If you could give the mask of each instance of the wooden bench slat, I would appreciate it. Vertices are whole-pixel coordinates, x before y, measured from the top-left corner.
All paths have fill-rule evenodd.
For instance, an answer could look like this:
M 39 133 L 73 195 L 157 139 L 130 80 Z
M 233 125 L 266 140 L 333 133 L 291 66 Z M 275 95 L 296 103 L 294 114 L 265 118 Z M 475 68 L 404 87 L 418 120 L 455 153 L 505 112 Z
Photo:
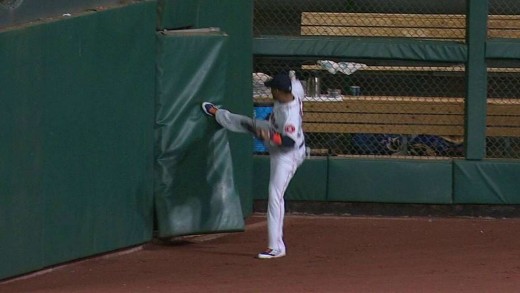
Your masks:
M 388 37 L 407 37 L 418 38 L 452 40 L 463 40 L 465 36 L 466 20 L 465 15 L 451 14 L 403 14 L 381 13 L 346 13 L 308 12 L 302 12 L 301 19 L 301 35 L 347 36 Z M 488 20 L 488 37 L 493 38 L 520 38 L 520 15 L 489 15 Z
M 396 114 L 391 114 L 355 113 L 305 113 L 303 117 L 305 123 L 327 123 L 331 121 L 339 123 L 377 123 L 406 124 L 429 125 L 433 124 L 442 125 L 463 125 L 464 121 L 464 115 L 422 115 L 416 114 L 408 115 L 404 115 L 400 113 Z M 504 123 L 502 125 L 508 125 L 510 124 Z
M 517 30 L 507 29 L 503 30 L 499 30 L 491 29 L 492 30 L 488 30 L 488 37 L 491 38 L 519 38 L 520 34 L 520 32 Z
M 455 125 L 462 126 L 464 122 L 464 118 L 463 114 L 457 115 L 437 115 L 433 114 L 425 115 L 414 114 L 410 115 L 406 115 L 401 113 L 391 114 L 353 113 L 330 113 L 315 112 L 311 113 L 305 113 L 304 117 L 304 123 L 329 123 L 332 121 L 335 123 L 377 123 L 386 124 L 384 123 L 397 124 L 436 125 Z M 520 127 L 520 116 L 488 116 L 486 124 L 490 127 Z
M 501 137 L 520 137 L 520 128 L 508 127 L 487 127 L 486 131 L 486 135 L 488 136 Z
M 433 135 L 446 136 L 451 135 L 460 136 L 464 135 L 463 126 L 417 125 L 404 125 L 382 124 L 328 124 L 304 123 L 304 131 L 311 133 L 349 133 L 353 134 L 358 133 L 389 134 L 428 135 Z M 520 128 L 506 127 L 486 127 L 486 135 L 496 137 L 520 137 Z
M 328 25 L 347 26 L 356 26 L 360 24 L 366 24 L 370 26 L 427 27 L 439 27 L 462 28 L 466 28 L 466 20 L 465 15 L 455 14 L 403 14 L 381 13 L 350 13 L 302 12 L 301 24 L 304 26 Z M 517 29 L 520 25 L 520 15 L 488 15 L 488 28 L 493 29 L 499 29 L 510 28 Z
M 487 106 L 487 114 L 488 116 L 495 115 L 502 116 L 500 115 L 516 116 L 520 115 L 520 105 L 511 103 L 507 104 L 506 103 L 502 104 L 498 104 L 488 103 Z
M 453 126 L 431 125 L 406 125 L 384 124 L 341 124 L 331 123 L 327 124 L 319 123 L 321 124 L 313 123 L 304 123 L 303 127 L 305 132 L 318 133 L 368 133 L 391 134 L 414 134 L 418 135 L 420 134 L 443 135 L 463 135 L 463 126 Z
M 304 103 L 304 113 L 317 112 L 348 113 L 386 113 L 409 114 L 429 114 L 433 113 L 440 114 L 459 114 L 464 112 L 464 105 L 455 103 L 451 104 L 437 103 L 419 103 L 411 101 L 407 102 L 406 101 L 397 103 L 390 101 L 345 101 L 341 102 L 326 102 Z
M 304 105 L 304 113 L 309 113 L 316 112 L 320 113 L 324 112 L 337 113 L 392 113 L 405 115 L 406 114 L 415 114 L 460 115 L 464 115 L 464 105 L 442 104 L 418 104 L 408 103 L 404 104 L 398 103 L 393 104 L 389 103 L 381 103 L 353 102 L 355 103 L 343 104 L 339 103 L 335 105 L 327 103 L 314 104 L 310 105 Z M 520 114 L 520 105 L 498 105 L 488 104 L 487 109 L 487 116 L 512 116 L 518 118 Z
M 306 26 L 337 25 L 338 26 L 371 26 L 375 27 L 380 26 L 386 27 L 390 26 L 399 27 L 446 27 L 444 26 L 465 28 L 466 22 L 464 15 L 447 15 L 425 14 L 399 14 L 357 13 L 348 13 L 302 12 L 301 25 Z
M 358 27 L 348 27 L 326 26 L 318 26 L 314 27 L 301 27 L 301 35 L 310 35 L 317 36 L 315 35 L 331 36 L 354 36 L 358 37 L 360 36 L 383 37 L 411 37 L 437 39 L 459 39 L 465 37 L 465 29 L 447 29 L 425 28 L 400 28 L 396 29 L 386 28 Z M 506 33 L 496 32 L 496 35 L 501 35 Z
M 518 15 L 490 15 L 488 19 L 488 28 L 491 29 L 516 29 L 520 27 L 520 16 Z
M 435 39 L 455 39 L 453 40 L 465 38 L 465 29 L 447 29 L 425 28 L 401 28 L 397 29 L 364 27 L 349 27 L 327 26 L 317 26 L 315 27 L 301 27 L 301 35 L 322 36 L 349 36 L 360 37 L 364 36 L 379 37 L 409 37 Z M 520 30 L 506 29 L 502 30 L 494 29 L 490 29 L 488 32 L 488 37 L 493 38 L 519 38 L 520 34 Z
M 497 116 L 492 116 L 488 115 L 487 117 L 486 124 L 489 126 L 497 126 L 516 127 L 520 127 L 520 116 L 501 116 L 503 115 Z
M 310 101 L 304 102 L 304 130 L 310 133 L 367 133 L 390 134 L 403 134 L 416 135 L 420 134 L 445 136 L 450 135 L 463 135 L 464 127 L 464 98 L 426 97 L 362 96 L 346 96 L 343 101 L 324 102 Z M 488 136 L 505 137 L 520 137 L 520 99 L 487 99 L 486 133 Z M 254 100 L 268 103 L 266 99 Z
M 463 127 L 457 127 L 457 128 L 441 126 L 430 126 L 426 127 L 422 126 L 409 126 L 387 125 L 370 125 L 348 124 L 332 124 L 330 125 L 309 123 L 304 125 L 304 131 L 311 133 L 352 133 L 350 134 L 361 133 L 388 134 L 430 135 L 449 136 L 447 135 L 463 136 Z M 499 137 L 520 137 L 520 128 L 500 127 L 487 127 L 486 132 L 486 136 Z

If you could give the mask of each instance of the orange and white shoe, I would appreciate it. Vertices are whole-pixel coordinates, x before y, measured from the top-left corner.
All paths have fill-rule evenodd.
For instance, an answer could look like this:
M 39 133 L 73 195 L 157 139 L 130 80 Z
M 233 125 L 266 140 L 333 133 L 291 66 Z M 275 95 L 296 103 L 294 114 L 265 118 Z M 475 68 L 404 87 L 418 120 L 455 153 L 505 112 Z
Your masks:
M 284 257 L 286 255 L 285 251 L 278 250 L 274 249 L 268 249 L 258 254 L 257 258 L 262 259 L 267 259 Z

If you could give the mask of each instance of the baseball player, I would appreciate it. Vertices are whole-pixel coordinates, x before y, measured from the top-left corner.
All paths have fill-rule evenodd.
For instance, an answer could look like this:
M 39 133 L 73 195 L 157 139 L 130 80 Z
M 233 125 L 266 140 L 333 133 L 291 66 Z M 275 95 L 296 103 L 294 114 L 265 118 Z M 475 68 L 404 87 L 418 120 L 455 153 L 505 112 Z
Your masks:
M 302 107 L 303 93 L 300 82 L 286 74 L 278 74 L 272 79 L 265 82 L 266 86 L 271 88 L 271 92 L 274 100 L 273 111 L 268 121 L 257 121 L 245 116 L 234 114 L 224 109 L 220 109 L 208 102 L 202 103 L 202 109 L 208 115 L 214 117 L 219 124 L 229 130 L 236 132 L 249 132 L 265 142 L 270 155 L 270 178 L 269 182 L 267 218 L 268 228 L 268 248 L 256 256 L 261 259 L 266 259 L 282 257 L 286 255 L 286 249 L 283 239 L 283 224 L 285 211 L 284 194 L 297 169 L 303 162 L 305 158 L 305 147 L 304 134 L 302 128 Z

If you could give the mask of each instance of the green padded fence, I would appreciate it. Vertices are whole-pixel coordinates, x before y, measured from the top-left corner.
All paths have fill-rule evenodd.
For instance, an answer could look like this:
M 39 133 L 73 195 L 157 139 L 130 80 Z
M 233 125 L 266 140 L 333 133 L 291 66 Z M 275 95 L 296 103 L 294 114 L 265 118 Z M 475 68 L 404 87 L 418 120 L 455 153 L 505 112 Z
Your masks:
M 65 14 L 71 14 L 76 15 L 88 10 L 104 9 L 108 6 L 116 5 L 124 1 L 116 0 L 55 0 L 51 1 L 33 0 L 0 0 L 0 28 L 5 27 L 12 26 L 35 21 L 42 19 L 54 17 L 60 17 Z
M 518 174 L 520 174 L 520 163 L 516 162 L 510 162 L 503 160 L 469 161 L 458 160 L 454 160 L 454 202 L 458 204 L 487 204 L 516 205 L 520 204 L 520 183 L 518 179 Z
M 298 169 L 288 187 L 284 198 L 287 200 L 306 201 L 327 201 L 328 157 L 313 157 L 307 159 Z M 253 195 L 254 199 L 268 200 L 268 188 L 270 169 L 270 161 L 268 156 L 255 156 L 254 161 L 254 174 Z
M 227 65 L 227 74 L 225 80 L 219 81 L 226 84 L 225 91 L 226 100 L 223 106 L 237 113 L 245 115 L 252 115 L 253 111 L 251 75 L 252 69 L 252 22 L 253 0 L 244 1 L 228 0 L 217 1 L 211 0 L 158 0 L 158 29 L 191 28 L 198 28 L 217 27 L 228 35 L 227 55 L 230 61 Z M 253 147 L 253 142 L 252 138 L 242 134 L 229 134 L 229 140 L 233 162 L 234 177 L 240 197 L 244 216 L 252 214 L 252 186 L 253 182 L 252 171 L 253 164 L 251 154 Z
M 374 159 L 370 160 L 364 159 L 353 159 L 349 160 L 337 159 L 331 159 L 329 162 L 328 201 L 374 202 L 397 203 L 414 203 L 447 204 L 452 203 L 452 166 L 450 160 L 426 161 L 402 160 Z
M 0 279 L 40 269 L 51 265 L 146 242 L 152 238 L 153 218 L 153 200 L 152 193 L 155 37 L 155 2 L 151 1 L 52 22 L 37 24 L 0 33 L 0 131 L 2 139 L 0 148 Z
M 217 125 L 216 121 L 203 113 L 200 104 L 205 101 L 221 104 L 226 101 L 224 80 L 227 75 L 227 36 L 223 31 L 193 32 L 172 31 L 158 34 L 156 122 L 155 198 L 159 237 L 168 237 L 182 235 L 229 231 L 243 231 L 244 225 L 240 201 L 235 185 L 230 148 L 227 131 Z

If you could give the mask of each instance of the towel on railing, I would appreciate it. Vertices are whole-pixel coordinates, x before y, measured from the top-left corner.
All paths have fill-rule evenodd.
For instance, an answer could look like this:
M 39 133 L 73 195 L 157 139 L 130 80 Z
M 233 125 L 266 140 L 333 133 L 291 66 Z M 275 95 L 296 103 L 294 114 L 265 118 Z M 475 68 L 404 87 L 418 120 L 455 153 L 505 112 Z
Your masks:
M 338 63 L 333 61 L 327 60 L 319 60 L 318 59 L 317 64 L 321 66 L 322 69 L 324 69 L 333 74 L 340 72 L 347 75 L 350 75 L 356 71 L 362 69 L 366 68 L 367 66 L 366 64 L 351 62 L 340 62 Z

